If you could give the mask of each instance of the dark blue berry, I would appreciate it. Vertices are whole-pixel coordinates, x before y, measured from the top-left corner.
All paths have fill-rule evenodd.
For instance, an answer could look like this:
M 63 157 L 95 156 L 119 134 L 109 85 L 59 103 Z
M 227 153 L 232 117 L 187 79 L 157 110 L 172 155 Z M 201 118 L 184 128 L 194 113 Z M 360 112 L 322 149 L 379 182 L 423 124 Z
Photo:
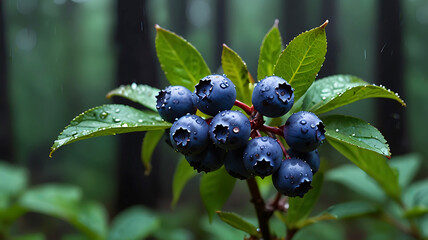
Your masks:
M 250 178 L 252 176 L 245 167 L 244 165 L 243 158 L 245 147 L 235 150 L 228 151 L 226 154 L 224 164 L 226 170 L 231 176 L 242 180 Z
M 247 146 L 244 152 L 244 156 L 243 158 L 246 169 L 252 174 L 257 176 L 264 177 L 269 175 L 276 171 L 280 165 L 283 155 L 282 149 L 279 144 L 275 139 L 268 137 L 264 136 L 264 137 L 255 138 L 249 141 Z
M 285 124 L 284 129 L 284 137 L 287 143 L 294 151 L 301 152 L 309 152 L 315 150 L 321 143 L 325 138 L 325 128 L 321 120 L 313 113 L 309 112 L 302 111 L 293 114 L 289 117 Z
M 301 197 L 312 188 L 311 185 L 313 175 L 310 167 L 307 163 L 300 159 L 294 158 L 290 158 L 292 159 L 287 159 L 282 162 L 279 168 L 272 176 L 272 181 L 277 191 L 285 195 L 290 197 L 294 197 L 298 196 Z
M 206 172 L 210 172 L 218 169 L 223 165 L 224 161 L 225 154 L 226 152 L 222 149 L 219 148 L 212 144 L 209 144 L 206 149 L 202 152 L 196 155 L 190 156 L 186 155 L 185 157 L 186 159 L 193 168 L 199 172 L 203 171 Z
M 310 152 L 298 152 L 291 150 L 293 149 L 288 149 L 287 152 L 289 154 L 290 158 L 298 158 L 304 160 L 309 165 L 311 169 L 313 174 L 315 174 L 318 170 L 320 166 L 320 157 L 318 151 L 319 150 L 315 150 Z
M 187 114 L 187 113 L 191 114 L 195 114 L 197 110 L 193 103 L 192 98 L 192 92 L 186 88 L 182 86 L 169 86 L 160 91 L 156 97 L 157 101 L 156 102 L 156 107 L 160 116 L 165 120 L 172 123 L 177 119 Z
M 208 125 L 201 117 L 194 115 L 185 115 L 173 123 L 170 130 L 170 140 L 172 145 L 175 150 L 180 152 L 186 155 L 193 155 L 197 154 L 201 152 L 205 149 L 209 142 L 208 131 Z
M 226 110 L 217 114 L 212 120 L 209 126 L 209 134 L 210 138 L 217 146 L 222 148 L 226 150 L 232 150 L 237 149 L 246 145 L 250 136 L 251 130 L 251 125 L 247 117 L 242 113 L 238 111 Z
M 224 75 L 209 75 L 200 80 L 198 84 L 195 86 L 195 90 L 192 96 L 193 102 L 196 107 L 202 112 L 206 114 L 214 116 L 219 112 L 225 110 L 230 110 L 234 104 L 236 97 L 236 91 L 235 86 L 231 80 Z
M 288 82 L 281 78 L 276 76 L 269 76 L 259 82 L 255 87 L 252 96 L 252 103 L 257 111 L 263 115 L 270 117 L 279 117 L 285 114 L 290 110 L 293 105 L 294 101 L 294 90 Z

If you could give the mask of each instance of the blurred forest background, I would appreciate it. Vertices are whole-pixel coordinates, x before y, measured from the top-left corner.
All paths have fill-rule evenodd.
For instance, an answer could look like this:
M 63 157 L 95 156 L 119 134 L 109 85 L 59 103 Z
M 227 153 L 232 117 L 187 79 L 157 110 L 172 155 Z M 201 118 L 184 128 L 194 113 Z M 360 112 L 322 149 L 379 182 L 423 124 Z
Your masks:
M 353 74 L 371 83 L 381 84 L 400 94 L 407 104 L 405 109 L 392 100 L 365 100 L 339 109 L 334 112 L 357 116 L 371 123 L 381 131 L 389 142 L 393 156 L 411 153 L 418 153 L 424 160 L 428 160 L 427 136 L 428 106 L 428 70 L 427 66 L 428 44 L 428 0 L 363 0 L 357 1 L 321 0 L 268 0 L 264 1 L 252 0 L 61 0 L 1 0 L 0 8 L 0 160 L 26 167 L 31 177 L 31 184 L 51 182 L 70 183 L 81 187 L 86 198 L 102 202 L 108 209 L 111 217 L 131 205 L 142 204 L 170 215 L 184 229 L 195 229 L 194 222 L 205 212 L 198 195 L 198 181 L 194 179 L 185 189 L 176 210 L 170 210 L 172 176 L 179 156 L 165 145 L 159 145 L 153 159 L 153 168 L 151 176 L 144 176 L 140 156 L 143 133 L 139 133 L 90 139 L 64 147 L 49 158 L 49 148 L 60 132 L 75 116 L 92 107 L 113 101 L 105 98 L 106 92 L 122 84 L 141 83 L 163 88 L 168 84 L 159 66 L 154 47 L 154 23 L 173 31 L 187 39 L 200 51 L 212 70 L 221 73 L 221 44 L 225 43 L 237 52 L 247 64 L 252 75 L 256 76 L 259 47 L 264 36 L 277 17 L 284 44 L 302 32 L 322 24 L 327 18 L 330 22 L 326 29 L 328 45 L 326 60 L 318 78 L 334 74 Z M 328 234 L 327 239 L 339 239 L 351 236 L 361 239 L 371 226 L 370 220 L 354 220 L 343 223 L 326 223 L 308 230 Z M 36 215 L 31 215 L 21 223 L 27 231 L 40 230 L 57 234 L 71 230 L 64 222 Z M 320 204 L 326 208 L 331 200 L 361 198 L 340 185 L 329 182 L 324 187 Z M 241 201 L 248 195 L 245 183 L 238 183 L 225 209 L 248 209 L 251 217 L 251 205 Z M 320 151 L 330 168 L 350 162 L 324 144 Z M 418 178 L 427 177 L 428 163 L 424 162 Z

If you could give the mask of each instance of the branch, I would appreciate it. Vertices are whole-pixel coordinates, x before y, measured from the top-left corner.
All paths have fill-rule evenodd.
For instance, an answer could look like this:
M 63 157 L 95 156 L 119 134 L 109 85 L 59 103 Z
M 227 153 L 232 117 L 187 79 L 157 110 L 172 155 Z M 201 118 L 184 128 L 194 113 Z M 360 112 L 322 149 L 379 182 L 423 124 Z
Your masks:
M 258 220 L 260 229 L 264 240 L 269 240 L 271 239 L 269 226 L 268 222 L 270 217 L 269 211 L 267 211 L 264 200 L 263 199 L 260 193 L 257 183 L 254 178 L 251 178 L 246 180 L 252 197 L 251 202 L 254 204 L 257 215 Z

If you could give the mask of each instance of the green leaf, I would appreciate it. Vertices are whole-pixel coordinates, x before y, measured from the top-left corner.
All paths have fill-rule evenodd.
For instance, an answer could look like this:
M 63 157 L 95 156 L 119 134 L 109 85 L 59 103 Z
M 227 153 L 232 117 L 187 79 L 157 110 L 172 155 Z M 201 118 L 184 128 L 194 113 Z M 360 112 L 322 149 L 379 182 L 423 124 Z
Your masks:
M 5 197 L 9 197 L 14 196 L 23 191 L 27 186 L 28 179 L 27 172 L 22 168 L 16 167 L 5 162 L 0 161 L 0 195 Z
M 223 167 L 218 170 L 209 173 L 202 176 L 200 186 L 200 194 L 203 202 L 207 211 L 211 223 L 213 215 L 216 211 L 221 209 L 229 197 L 233 190 L 236 179 L 230 176 L 227 172 L 224 167 Z
M 289 204 L 289 208 L 287 212 L 286 219 L 286 223 L 288 228 L 294 228 L 300 222 L 307 218 L 311 212 L 313 207 L 317 201 L 321 192 L 324 176 L 323 172 L 317 172 L 314 176 L 311 184 L 313 188 L 306 193 L 303 198 L 297 197 L 292 198 L 288 198 Z
M 313 112 L 317 114 L 324 113 L 359 100 L 370 98 L 387 98 L 396 100 L 404 106 L 407 106 L 402 99 L 397 94 L 382 86 L 377 86 L 369 84 L 361 79 L 354 76 L 346 75 L 335 75 L 315 81 L 313 85 L 309 89 L 306 94 L 303 101 L 302 110 Z
M 338 115 L 333 115 L 322 118 L 322 120 L 325 126 L 326 135 L 329 139 L 333 138 L 354 146 L 358 148 L 373 151 L 386 156 L 390 156 L 390 152 L 388 144 L 383 136 L 376 128 L 372 126 L 368 123 L 360 119 L 348 116 Z
M 238 54 L 228 47 L 227 45 L 223 44 L 223 48 L 221 60 L 224 72 L 231 81 L 235 84 L 236 88 L 237 95 L 237 99 L 247 104 L 251 104 L 251 95 L 249 93 L 253 84 L 250 84 L 249 74 L 245 63 Z
M 71 221 L 72 226 L 73 225 L 91 239 L 97 239 L 102 240 L 106 238 L 107 232 L 107 213 L 105 208 L 100 204 L 96 202 L 86 202 L 79 205 L 74 217 Z
M 78 141 L 99 136 L 114 135 L 122 133 L 141 131 L 157 130 L 169 128 L 171 124 L 161 119 L 159 115 L 151 111 L 149 112 L 145 112 L 125 105 L 115 104 L 109 104 L 90 109 L 76 117 L 71 121 L 70 125 L 63 130 L 55 141 L 51 148 L 50 157 L 59 148 L 67 144 Z
M 428 206 L 416 206 L 412 208 L 407 210 L 406 211 L 404 215 L 407 218 L 411 218 L 420 217 L 426 214 L 428 214 Z
M 152 87 L 148 85 L 132 83 L 131 85 L 123 85 L 118 88 L 114 89 L 107 94 L 107 98 L 110 98 L 114 96 L 119 96 L 140 104 L 156 112 L 157 112 L 156 105 L 156 96 L 160 90 Z
M 406 192 L 405 192 L 403 197 L 403 201 L 407 209 L 411 209 L 417 207 L 424 208 L 428 208 L 428 179 L 427 179 L 414 183 L 407 188 L 406 187 Z
M 201 78 L 211 74 L 210 70 L 197 49 L 184 39 L 174 33 L 160 27 L 157 24 L 155 27 L 157 32 L 155 42 L 157 55 L 162 69 L 171 85 L 181 85 L 192 91 Z
M 160 218 L 156 215 L 148 210 L 140 206 L 136 206 L 128 209 L 122 212 L 113 220 L 111 230 L 108 237 L 108 240 L 137 240 L 142 239 L 148 236 L 158 229 L 160 228 Z
M 179 160 L 179 161 L 175 170 L 172 187 L 172 193 L 173 197 L 171 205 L 174 208 L 179 199 L 182 191 L 188 181 L 197 175 L 197 173 L 189 164 L 184 157 Z
M 378 208 L 373 204 L 368 202 L 358 201 L 352 201 L 354 202 L 339 203 L 341 204 L 334 205 L 328 208 L 324 213 L 324 214 L 328 214 L 333 216 L 336 219 L 341 220 L 339 219 L 344 219 L 362 216 L 374 213 L 378 211 Z
M 303 33 L 293 39 L 279 57 L 274 69 L 274 74 L 283 78 L 291 84 L 294 89 L 295 101 L 297 101 L 306 91 L 312 84 L 324 61 L 327 47 L 325 28 L 328 22 L 327 21 L 319 27 Z
M 235 228 L 245 232 L 251 235 L 252 236 L 259 238 L 261 237 L 261 235 L 259 231 L 257 231 L 257 227 L 252 224 L 244 219 L 240 216 L 234 213 L 230 212 L 224 212 L 218 211 L 216 212 L 222 221 L 226 223 Z
M 18 236 L 14 236 L 9 240 L 44 240 L 46 239 L 44 234 L 42 233 L 30 233 L 32 234 L 27 234 Z
M 82 193 L 80 189 L 76 187 L 68 185 L 54 184 L 47 184 L 41 186 L 35 187 L 27 191 L 23 194 L 19 200 L 19 205 L 31 211 L 51 216 L 56 217 L 69 221 L 75 214 L 78 208 L 78 205 L 82 197 Z
M 260 48 L 260 53 L 258 63 L 258 71 L 257 69 L 258 77 L 258 81 L 266 77 L 266 76 L 270 76 L 274 74 L 274 67 L 281 53 L 282 46 L 282 42 L 278 26 L 279 21 L 276 19 L 273 26 L 265 36 L 263 40 L 262 44 Z
M 322 119 L 326 127 L 326 137 L 329 143 L 337 150 L 361 169 L 367 173 L 371 177 L 381 186 L 385 193 L 397 201 L 400 201 L 400 187 L 398 183 L 398 176 L 387 163 L 385 158 L 377 152 L 367 149 L 374 149 L 384 153 L 386 148 L 382 143 L 384 139 L 377 130 L 361 120 L 349 117 L 339 116 L 333 116 Z M 356 136 L 352 136 L 355 131 Z
M 421 156 L 418 154 L 408 154 L 406 155 L 398 156 L 394 156 L 390 162 L 391 167 L 395 168 L 398 171 L 399 175 L 399 182 L 400 186 L 404 188 L 405 187 L 410 184 L 411 180 L 413 179 L 420 167 L 422 160 Z
M 145 168 L 145 175 L 149 175 L 151 171 L 151 158 L 154 150 L 161 139 L 165 131 L 163 130 L 156 130 L 152 131 L 148 131 L 145 135 L 142 145 L 141 158 Z
M 379 185 L 363 171 L 354 165 L 346 164 L 331 170 L 326 173 L 326 180 L 333 181 L 343 185 L 367 198 L 375 201 L 380 202 L 384 201 L 386 197 Z

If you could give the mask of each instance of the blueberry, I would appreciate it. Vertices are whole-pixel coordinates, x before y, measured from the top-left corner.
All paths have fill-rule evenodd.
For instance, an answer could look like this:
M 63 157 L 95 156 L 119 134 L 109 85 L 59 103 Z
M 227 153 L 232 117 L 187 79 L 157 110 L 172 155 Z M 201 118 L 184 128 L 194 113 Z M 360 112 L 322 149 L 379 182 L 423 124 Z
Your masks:
M 260 81 L 255 87 L 252 96 L 252 103 L 257 111 L 263 115 L 270 117 L 279 117 L 285 114 L 290 110 L 293 105 L 294 101 L 294 90 L 288 82 L 281 78 L 276 76 L 269 76 Z
M 212 144 L 209 144 L 206 149 L 202 152 L 196 155 L 190 156 L 186 155 L 185 157 L 186 159 L 193 168 L 199 172 L 203 171 L 207 173 L 218 169 L 223 165 L 224 161 L 225 154 L 226 152 L 222 149 L 219 148 Z
M 285 124 L 284 129 L 284 137 L 287 143 L 294 151 L 301 152 L 307 152 L 314 151 L 321 143 L 325 138 L 325 128 L 321 120 L 313 113 L 309 112 L 302 111 L 293 114 L 288 118 Z
M 320 157 L 318 151 L 319 150 L 315 150 L 310 152 L 298 152 L 291 150 L 293 149 L 288 149 L 287 152 L 289 154 L 290 158 L 298 158 L 304 160 L 309 165 L 311 169 L 313 174 L 314 174 L 319 170 L 320 164 Z
M 244 156 L 243 158 L 245 167 L 251 174 L 262 177 L 262 178 L 271 174 L 277 170 L 280 165 L 282 158 L 283 154 L 282 149 L 279 144 L 275 139 L 268 137 L 264 136 L 264 137 L 255 138 L 249 141 L 244 152 Z
M 156 107 L 160 116 L 165 120 L 172 123 L 178 118 L 187 114 L 188 113 L 195 114 L 197 109 L 194 105 L 192 99 L 192 95 L 191 91 L 186 88 L 182 86 L 169 86 L 160 91 L 156 97 L 157 101 L 156 102 Z
M 217 114 L 212 120 L 209 126 L 209 134 L 210 138 L 217 146 L 222 148 L 226 150 L 232 150 L 237 149 L 246 145 L 250 136 L 251 130 L 251 125 L 247 117 L 242 113 L 238 111 L 226 110 Z
M 209 75 L 200 80 L 199 83 L 195 86 L 195 90 L 192 95 L 192 99 L 195 106 L 202 112 L 206 114 L 214 116 L 219 112 L 225 110 L 230 110 L 234 104 L 236 97 L 236 91 L 235 86 L 231 80 L 224 75 Z
M 245 147 L 243 147 L 236 150 L 232 150 L 227 152 L 225 157 L 224 164 L 226 170 L 231 176 L 242 180 L 250 178 L 252 176 L 245 167 L 244 165 L 243 158 Z
M 186 155 L 194 155 L 199 153 L 203 151 L 207 146 L 209 142 L 208 131 L 208 125 L 201 117 L 194 115 L 185 115 L 174 122 L 170 129 L 170 140 L 172 145 L 175 150 L 180 152 Z
M 279 168 L 272 176 L 272 181 L 277 191 L 287 196 L 291 197 L 295 197 L 297 196 L 302 197 L 308 190 L 312 188 L 311 185 L 313 175 L 310 167 L 307 163 L 300 159 L 294 158 L 283 160 Z

